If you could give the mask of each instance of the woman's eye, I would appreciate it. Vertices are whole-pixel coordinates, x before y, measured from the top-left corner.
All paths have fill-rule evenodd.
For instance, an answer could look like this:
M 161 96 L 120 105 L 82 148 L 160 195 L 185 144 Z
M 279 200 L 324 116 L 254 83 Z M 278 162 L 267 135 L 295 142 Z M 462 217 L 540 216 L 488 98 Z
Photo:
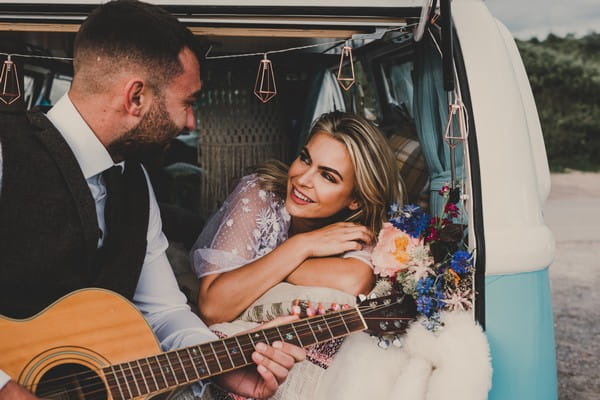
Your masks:
M 336 183 L 336 180 L 333 175 L 332 175 L 328 173 L 323 173 L 322 176 L 327 180 L 333 183 Z
M 302 152 L 299 154 L 299 158 L 303 163 L 307 164 L 310 164 L 310 159 L 306 153 Z

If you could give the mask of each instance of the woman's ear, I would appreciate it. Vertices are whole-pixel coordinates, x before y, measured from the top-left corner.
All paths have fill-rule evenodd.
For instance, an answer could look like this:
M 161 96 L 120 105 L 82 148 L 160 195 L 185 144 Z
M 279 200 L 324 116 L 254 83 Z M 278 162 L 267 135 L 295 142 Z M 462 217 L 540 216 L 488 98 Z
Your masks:
M 359 209 L 360 207 L 360 202 L 359 204 L 358 200 L 353 200 L 349 203 L 348 207 L 351 211 L 355 211 Z
M 142 116 L 142 111 L 147 107 L 146 103 L 148 100 L 148 88 L 143 79 L 135 78 L 126 83 L 124 96 L 125 94 L 124 104 L 126 112 L 130 115 L 136 117 Z

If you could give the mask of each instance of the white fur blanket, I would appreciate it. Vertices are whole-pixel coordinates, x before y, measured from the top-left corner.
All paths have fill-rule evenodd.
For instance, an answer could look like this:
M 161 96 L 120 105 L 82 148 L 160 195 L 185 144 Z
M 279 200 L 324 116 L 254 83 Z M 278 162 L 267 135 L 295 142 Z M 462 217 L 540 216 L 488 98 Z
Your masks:
M 362 333 L 351 335 L 344 343 L 316 389 L 315 400 L 338 399 L 362 400 L 366 399 L 439 400 L 443 399 L 478 400 L 485 400 L 491 387 L 492 372 L 489 349 L 486 337 L 479 326 L 474 323 L 471 313 L 467 312 L 442 313 L 442 320 L 445 325 L 440 331 L 433 333 L 427 330 L 419 323 L 413 323 L 404 337 L 402 348 L 392 346 L 386 350 L 379 349 L 372 338 Z

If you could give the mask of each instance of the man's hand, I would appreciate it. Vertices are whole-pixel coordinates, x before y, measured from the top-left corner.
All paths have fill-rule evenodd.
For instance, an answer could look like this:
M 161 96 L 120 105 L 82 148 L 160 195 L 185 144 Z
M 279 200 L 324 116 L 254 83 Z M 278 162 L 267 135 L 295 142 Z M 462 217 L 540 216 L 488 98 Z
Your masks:
M 288 343 L 278 341 L 269 346 L 263 343 L 258 343 L 255 347 L 255 351 L 252 355 L 252 359 L 258 366 L 256 367 L 252 366 L 230 372 L 222 375 L 217 378 L 217 382 L 226 389 L 243 396 L 262 399 L 272 396 L 287 377 L 289 371 L 295 363 L 304 360 L 305 356 L 305 352 L 303 349 Z
M 0 391 L 0 400 L 39 400 L 39 399 L 20 385 L 13 381 L 9 381 Z
M 257 343 L 251 359 L 258 365 L 244 368 L 224 374 L 215 379 L 218 384 L 231 391 L 242 396 L 262 399 L 272 396 L 287 377 L 290 370 L 296 362 L 304 361 L 306 355 L 305 351 L 301 348 L 285 342 L 277 341 L 270 346 L 263 343 Z M 263 329 L 297 320 L 298 316 L 285 316 L 261 325 L 254 330 Z

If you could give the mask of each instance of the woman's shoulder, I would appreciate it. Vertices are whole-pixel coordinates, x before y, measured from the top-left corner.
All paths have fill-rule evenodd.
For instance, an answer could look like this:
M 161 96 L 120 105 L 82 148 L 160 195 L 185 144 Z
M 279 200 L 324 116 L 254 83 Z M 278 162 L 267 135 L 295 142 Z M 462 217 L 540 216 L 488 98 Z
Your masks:
M 241 178 L 233 193 L 236 198 L 247 199 L 243 201 L 256 201 L 276 203 L 281 203 L 282 199 L 275 193 L 265 188 L 263 184 L 263 179 L 258 174 L 254 173 L 245 176 Z

